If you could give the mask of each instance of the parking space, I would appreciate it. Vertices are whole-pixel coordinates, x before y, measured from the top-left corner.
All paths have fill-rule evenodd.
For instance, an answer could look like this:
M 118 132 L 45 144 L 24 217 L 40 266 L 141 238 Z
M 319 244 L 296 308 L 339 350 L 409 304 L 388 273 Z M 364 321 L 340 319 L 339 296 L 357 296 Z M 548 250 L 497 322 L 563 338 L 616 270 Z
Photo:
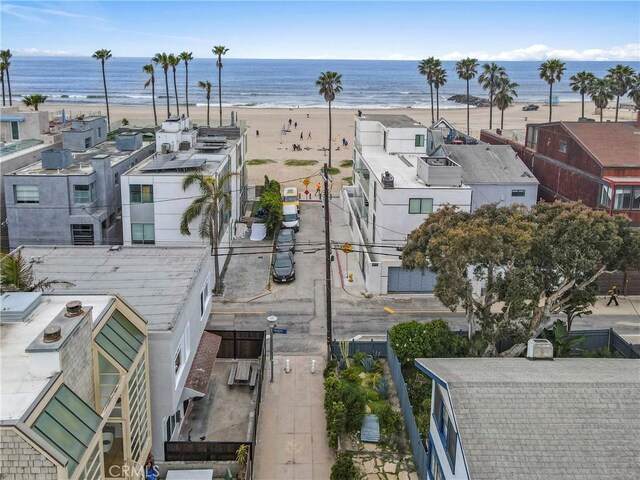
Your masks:
M 247 238 L 237 238 L 233 243 L 234 249 L 224 279 L 225 288 L 223 298 L 228 299 L 251 298 L 264 292 L 268 286 L 272 244 L 272 239 L 255 242 Z

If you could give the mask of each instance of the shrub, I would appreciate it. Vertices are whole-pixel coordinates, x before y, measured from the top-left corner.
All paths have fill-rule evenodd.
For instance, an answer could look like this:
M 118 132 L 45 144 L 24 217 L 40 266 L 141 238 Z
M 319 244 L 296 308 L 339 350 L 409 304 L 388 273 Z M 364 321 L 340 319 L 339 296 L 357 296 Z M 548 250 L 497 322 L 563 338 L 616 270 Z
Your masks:
M 374 360 L 371 356 L 367 356 L 361 360 L 360 363 L 361 363 L 363 367 L 365 372 L 369 373 L 373 371 L 376 362 Z
M 328 443 L 331 448 L 336 449 L 338 445 L 338 437 L 344 432 L 346 427 L 347 413 L 345 405 L 341 402 L 334 402 L 326 412 L 327 426 L 327 431 Z
M 330 480 L 360 480 L 362 475 L 362 474 L 358 468 L 353 462 L 353 458 L 351 454 L 343 451 L 337 458 L 331 469 Z
M 361 383 L 361 379 L 360 379 L 358 370 L 353 367 L 348 367 L 343 371 L 341 375 L 343 379 L 347 381 L 347 382 L 359 384 Z
M 453 357 L 465 355 L 468 350 L 468 343 L 466 339 L 451 331 L 446 321 L 442 319 L 437 319 L 425 324 L 414 321 L 402 323 L 394 326 L 390 331 L 390 339 L 391 345 L 398 359 L 402 365 L 411 365 L 416 358 L 429 357 Z
M 381 430 L 384 436 L 387 437 L 400 431 L 402 423 L 401 415 L 397 412 L 393 411 L 390 405 L 386 403 L 381 404 L 375 413 L 378 417 Z
M 360 351 L 358 351 L 352 356 L 354 364 L 360 364 L 364 358 L 368 357 L 367 356 L 364 352 Z
M 389 397 L 389 383 L 385 378 L 381 378 L 375 387 L 375 391 L 379 394 L 380 398 L 384 399 L 388 399 Z
M 323 371 L 323 376 L 325 379 L 334 374 L 338 364 L 336 360 L 332 359 L 333 360 L 328 361 Z
M 338 362 L 338 366 L 341 371 L 346 369 L 347 367 L 347 363 L 345 359 L 344 358 L 340 358 L 340 359 Z
M 345 431 L 350 432 L 354 432 L 360 429 L 364 417 L 367 399 L 366 391 L 360 383 L 352 383 L 336 377 L 337 376 L 333 375 L 324 380 L 325 394 L 324 407 L 327 418 L 327 423 L 331 422 L 329 417 L 334 403 L 342 402 L 346 408 L 347 416 L 345 427 Z

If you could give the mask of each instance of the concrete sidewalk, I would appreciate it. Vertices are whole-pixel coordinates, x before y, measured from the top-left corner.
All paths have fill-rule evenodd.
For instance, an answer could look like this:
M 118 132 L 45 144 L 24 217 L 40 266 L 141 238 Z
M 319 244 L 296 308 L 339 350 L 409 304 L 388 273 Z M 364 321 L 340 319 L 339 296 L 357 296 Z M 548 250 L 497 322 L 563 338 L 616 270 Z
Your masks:
M 323 407 L 324 393 L 322 372 L 326 363 L 322 357 L 300 356 L 282 357 L 277 355 L 274 359 L 274 383 L 270 383 L 270 373 L 268 357 L 265 370 L 264 387 L 259 420 L 255 462 L 255 478 L 262 480 L 325 480 L 329 478 L 334 456 L 327 444 L 325 415 Z M 285 360 L 289 358 L 292 372 L 288 374 L 284 372 Z M 316 374 L 310 374 L 311 360 L 316 360 Z

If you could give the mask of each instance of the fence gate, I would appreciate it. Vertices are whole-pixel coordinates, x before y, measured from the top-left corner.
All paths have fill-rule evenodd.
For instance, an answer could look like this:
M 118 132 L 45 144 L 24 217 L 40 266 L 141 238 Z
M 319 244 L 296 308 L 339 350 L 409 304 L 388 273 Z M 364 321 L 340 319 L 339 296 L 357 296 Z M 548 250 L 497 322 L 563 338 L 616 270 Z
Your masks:
M 436 274 L 429 269 L 404 269 L 400 267 L 389 267 L 388 272 L 388 282 L 387 293 L 431 293 L 435 290 Z

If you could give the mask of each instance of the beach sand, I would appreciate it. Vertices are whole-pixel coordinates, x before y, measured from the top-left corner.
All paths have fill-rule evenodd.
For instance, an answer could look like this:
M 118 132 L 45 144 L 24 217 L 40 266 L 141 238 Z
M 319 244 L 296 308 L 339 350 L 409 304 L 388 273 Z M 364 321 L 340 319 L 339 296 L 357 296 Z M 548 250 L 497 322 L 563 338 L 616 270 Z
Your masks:
M 301 181 L 307 176 L 312 177 L 312 186 L 319 178 L 319 170 L 329 157 L 322 150 L 328 143 L 328 109 L 283 108 L 277 109 L 243 108 L 223 108 L 223 123 L 229 123 L 233 109 L 238 119 L 246 123 L 248 131 L 247 159 L 270 159 L 273 163 L 249 166 L 249 184 L 261 184 L 265 174 L 285 185 L 295 186 L 304 191 Z M 339 168 L 342 161 L 351 160 L 353 156 L 354 118 L 358 110 L 332 108 L 332 165 Z M 523 104 L 516 104 L 505 111 L 504 130 L 524 130 L 527 123 L 541 123 L 548 121 L 548 107 L 541 105 L 538 111 L 522 111 Z M 153 125 L 153 112 L 151 106 L 134 106 L 110 105 L 111 122 L 116 125 L 125 117 L 133 126 Z M 68 118 L 83 113 L 106 112 L 105 105 L 69 104 L 53 104 L 45 103 L 39 109 L 54 112 L 64 109 Z M 362 110 L 366 114 L 404 114 L 428 126 L 431 122 L 430 109 L 402 109 Z M 481 129 L 489 128 L 489 108 L 471 108 L 470 113 L 471 136 L 479 137 Z M 553 120 L 576 121 L 581 113 L 581 103 L 563 103 L 553 108 Z M 466 108 L 440 110 L 440 114 L 461 131 L 466 131 Z M 351 176 L 351 168 L 342 168 L 333 178 L 332 192 L 336 195 L 343 183 L 342 178 Z M 193 123 L 203 125 L 206 120 L 206 107 L 190 107 L 190 116 Z M 317 164 L 306 166 L 285 166 L 284 161 L 289 159 L 316 160 Z M 635 112 L 620 109 L 619 116 L 620 121 L 629 121 L 635 119 Z M 219 117 L 217 105 L 211 104 L 211 122 L 212 126 L 218 125 Z M 585 103 L 585 116 L 596 119 L 594 103 Z M 493 128 L 500 127 L 500 111 L 494 108 L 493 117 Z M 616 111 L 610 108 L 604 112 L 604 120 L 613 120 Z M 281 128 L 292 119 L 291 131 L 281 137 Z M 163 118 L 166 108 L 163 104 L 157 104 L 159 122 Z M 302 147 L 303 151 L 293 151 L 292 147 L 294 143 Z M 348 148 L 341 145 L 343 137 L 349 142 Z

